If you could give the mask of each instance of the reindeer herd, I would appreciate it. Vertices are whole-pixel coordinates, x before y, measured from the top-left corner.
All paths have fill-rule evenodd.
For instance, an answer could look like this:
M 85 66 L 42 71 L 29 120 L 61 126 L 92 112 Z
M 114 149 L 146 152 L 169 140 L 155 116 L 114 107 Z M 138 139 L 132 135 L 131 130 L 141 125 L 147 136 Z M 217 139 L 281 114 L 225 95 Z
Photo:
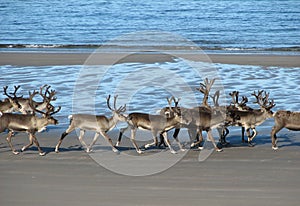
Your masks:
M 175 97 L 167 98 L 168 106 L 161 109 L 159 114 L 155 114 L 141 113 L 137 112 L 126 114 L 126 104 L 117 108 L 117 96 L 114 97 L 113 108 L 110 103 L 111 96 L 109 95 L 106 102 L 108 109 L 112 111 L 112 116 L 84 114 L 73 114 L 69 115 L 70 122 L 69 126 L 61 136 L 55 148 L 55 152 L 59 153 L 59 148 L 64 138 L 75 129 L 80 129 L 79 140 L 89 153 L 100 135 L 104 137 L 110 145 L 113 151 L 119 153 L 118 147 L 121 143 L 122 136 L 127 129 L 131 131 L 130 139 L 137 153 L 141 154 L 143 151 L 136 141 L 136 133 L 138 129 L 147 130 L 151 132 L 154 141 L 143 146 L 146 149 L 164 144 L 168 147 L 171 153 L 177 153 L 172 147 L 168 138 L 167 132 L 174 129 L 173 137 L 182 151 L 186 150 L 177 137 L 181 128 L 186 128 L 191 139 L 195 139 L 191 146 L 192 147 L 198 146 L 202 150 L 203 139 L 202 132 L 206 132 L 216 151 L 221 152 L 224 145 L 228 144 L 226 138 L 229 133 L 229 127 L 236 126 L 242 128 L 242 140 L 244 143 L 244 132 L 246 131 L 248 145 L 253 146 L 252 142 L 257 134 L 256 127 L 260 125 L 268 118 L 274 118 L 275 123 L 271 131 L 272 149 L 277 150 L 277 138 L 276 134 L 283 128 L 298 131 L 300 130 L 300 112 L 281 110 L 274 113 L 271 109 L 275 106 L 274 100 L 269 100 L 269 93 L 262 90 L 252 93 L 256 100 L 255 102 L 260 108 L 252 108 L 247 106 L 248 98 L 244 95 L 240 101 L 239 91 L 234 91 L 229 93 L 232 99 L 231 105 L 220 105 L 219 100 L 220 92 L 216 91 L 214 95 L 210 94 L 211 89 L 216 79 L 205 79 L 197 90 L 203 94 L 202 104 L 196 107 L 188 108 L 178 106 L 180 99 L 176 99 Z M 57 125 L 59 121 L 52 116 L 60 111 L 61 107 L 56 108 L 50 103 L 56 100 L 56 91 L 51 89 L 51 86 L 44 85 L 37 91 L 29 92 L 28 97 L 18 96 L 17 93 L 21 86 L 14 86 L 14 92 L 8 92 L 8 86 L 3 87 L 3 91 L 6 98 L 0 102 L 0 133 L 7 131 L 8 133 L 6 139 L 13 153 L 18 154 L 11 141 L 16 132 L 24 132 L 28 133 L 29 139 L 29 143 L 21 148 L 22 152 L 28 148 L 34 143 L 37 147 L 41 156 L 45 155 L 36 137 L 36 133 L 45 130 L 47 125 Z M 119 137 L 115 146 L 107 132 L 113 129 L 118 122 L 127 122 L 128 127 L 120 129 Z M 91 143 L 87 145 L 84 140 L 85 131 L 94 131 L 95 135 Z M 219 133 L 219 144 L 216 143 L 212 133 L 212 129 L 217 129 Z M 37 94 L 42 101 L 33 100 Z M 210 98 L 212 98 L 213 105 L 208 104 Z

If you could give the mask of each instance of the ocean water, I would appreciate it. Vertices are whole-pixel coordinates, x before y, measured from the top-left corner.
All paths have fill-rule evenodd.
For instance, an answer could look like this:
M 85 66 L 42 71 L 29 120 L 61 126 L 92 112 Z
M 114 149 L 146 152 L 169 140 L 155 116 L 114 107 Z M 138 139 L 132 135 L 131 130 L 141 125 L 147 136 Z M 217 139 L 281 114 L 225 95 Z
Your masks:
M 173 33 L 193 42 L 202 49 L 217 52 L 224 51 L 247 52 L 276 51 L 283 52 L 287 51 L 296 53 L 300 51 L 300 1 L 294 0 L 263 0 L 259 1 L 253 0 L 180 0 L 161 1 L 117 0 L 112 1 L 104 0 L 86 0 L 82 1 L 74 0 L 55 0 L 51 1 L 45 0 L 13 0 L 1 0 L 0 5 L 0 51 L 29 50 L 49 50 L 78 51 L 93 49 L 125 34 L 143 31 L 160 31 Z M 136 46 L 152 45 L 153 41 L 146 38 L 138 41 L 133 38 L 120 43 L 123 46 Z M 178 46 L 178 42 L 174 41 L 170 42 L 166 41 L 158 46 Z

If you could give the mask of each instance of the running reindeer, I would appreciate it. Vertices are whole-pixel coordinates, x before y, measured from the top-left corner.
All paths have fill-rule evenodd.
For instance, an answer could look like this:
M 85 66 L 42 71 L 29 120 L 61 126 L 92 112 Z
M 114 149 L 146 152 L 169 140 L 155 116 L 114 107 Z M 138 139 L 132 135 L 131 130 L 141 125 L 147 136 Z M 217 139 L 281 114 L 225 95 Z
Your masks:
M 117 96 L 114 97 L 114 109 L 111 108 L 110 103 L 110 94 L 107 98 L 107 107 L 111 110 L 113 115 L 109 118 L 103 115 L 78 114 L 73 114 L 69 116 L 70 124 L 68 128 L 61 136 L 55 148 L 55 152 L 57 153 L 59 152 L 59 148 L 64 138 L 71 132 L 77 128 L 81 129 L 80 130 L 80 134 L 79 139 L 82 145 L 87 148 L 86 151 L 91 153 L 92 147 L 96 142 L 100 134 L 106 139 L 111 146 L 113 151 L 114 152 L 119 153 L 118 149 L 114 147 L 111 138 L 107 134 L 107 132 L 113 129 L 119 121 L 126 121 L 126 117 L 122 114 L 126 111 L 126 105 L 122 106 L 117 109 L 116 104 Z M 89 146 L 84 142 L 83 138 L 86 130 L 95 131 L 95 135 L 94 138 Z
M 166 143 L 170 149 L 171 153 L 175 154 L 176 152 L 172 147 L 168 139 L 167 135 L 167 131 L 168 131 L 176 127 L 180 124 L 187 124 L 190 122 L 189 117 L 185 115 L 179 111 L 176 102 L 174 107 L 171 106 L 172 101 L 176 101 L 174 97 L 167 99 L 169 105 L 169 109 L 173 115 L 167 117 L 164 115 L 155 115 L 144 113 L 130 113 L 127 118 L 128 127 L 121 129 L 120 132 L 117 144 L 117 146 L 120 144 L 123 133 L 128 129 L 131 129 L 131 135 L 130 139 L 138 154 L 144 153 L 138 146 L 135 140 L 137 128 L 138 129 L 148 130 L 152 132 L 153 142 L 145 145 L 146 149 L 150 147 L 158 144 L 157 135 L 162 134 Z M 178 140 L 176 140 L 181 150 L 184 150 L 182 146 Z
M 43 152 L 35 135 L 36 132 L 40 132 L 45 130 L 46 126 L 50 124 L 54 124 L 55 126 L 59 122 L 51 116 L 60 111 L 61 107 L 60 107 L 55 111 L 52 112 L 48 110 L 45 112 L 36 109 L 33 105 L 33 97 L 39 93 L 34 91 L 32 94 L 29 91 L 29 104 L 34 112 L 31 114 L 25 114 L 5 113 L 1 113 L 0 120 L 0 132 L 4 132 L 5 130 L 9 131 L 6 139 L 11 149 L 14 154 L 20 154 L 13 146 L 11 141 L 14 131 L 19 132 L 24 132 L 28 133 L 30 142 L 28 145 L 23 146 L 21 150 L 22 152 L 28 148 L 34 143 L 37 147 L 39 151 L 39 155 L 43 156 L 47 153 Z M 42 117 L 36 116 L 35 112 L 42 114 Z

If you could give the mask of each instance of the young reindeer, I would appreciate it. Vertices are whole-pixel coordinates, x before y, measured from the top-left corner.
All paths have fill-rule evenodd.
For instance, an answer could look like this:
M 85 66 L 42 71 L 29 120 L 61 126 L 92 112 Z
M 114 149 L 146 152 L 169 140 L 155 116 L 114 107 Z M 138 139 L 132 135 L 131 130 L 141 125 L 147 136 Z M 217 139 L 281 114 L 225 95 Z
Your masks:
M 108 141 L 112 148 L 113 152 L 119 152 L 113 145 L 111 138 L 107 134 L 107 132 L 113 129 L 119 121 L 126 121 L 126 117 L 122 113 L 126 112 L 126 105 L 122 106 L 117 109 L 116 104 L 117 96 L 114 97 L 114 109 L 111 108 L 109 103 L 110 99 L 110 94 L 107 98 L 107 107 L 111 110 L 113 115 L 109 118 L 103 115 L 78 114 L 73 114 L 69 116 L 70 124 L 68 128 L 62 135 L 55 148 L 55 152 L 57 153 L 59 152 L 59 148 L 64 138 L 71 132 L 77 128 L 81 129 L 80 130 L 80 134 L 79 139 L 82 145 L 86 147 L 87 152 L 92 152 L 92 147 L 96 142 L 100 134 Z M 95 131 L 95 135 L 93 140 L 89 146 L 84 142 L 83 138 L 86 130 Z
M 33 101 L 33 97 L 39 92 L 33 92 L 33 94 L 29 93 L 30 98 L 29 98 L 33 111 L 40 113 L 44 116 L 39 117 L 34 114 L 23 114 L 5 113 L 1 113 L 0 122 L 0 133 L 6 130 L 9 130 L 8 135 L 6 139 L 11 149 L 14 154 L 19 154 L 19 152 L 15 150 L 11 142 L 11 140 L 14 131 L 20 132 L 24 132 L 28 133 L 29 137 L 30 143 L 21 149 L 22 152 L 32 145 L 34 143 L 38 147 L 39 153 L 42 156 L 46 154 L 40 147 L 35 135 L 36 132 L 40 132 L 45 129 L 47 125 L 52 124 L 56 125 L 58 122 L 52 115 L 60 111 L 61 107 L 59 107 L 56 111 L 52 112 L 46 111 L 48 112 L 44 112 L 37 110 L 33 105 L 32 107 Z
M 174 97 L 170 98 L 167 98 L 170 110 L 174 115 L 167 117 L 164 115 L 153 115 L 145 113 L 130 113 L 127 118 L 128 127 L 121 129 L 117 144 L 118 145 L 120 144 L 122 136 L 125 131 L 130 128 L 131 130 L 131 137 L 130 139 L 138 154 L 144 153 L 138 146 L 135 140 L 136 133 L 137 129 L 149 130 L 152 134 L 153 142 L 144 146 L 147 148 L 158 144 L 157 137 L 158 134 L 162 134 L 166 143 L 170 149 L 171 153 L 175 154 L 176 152 L 171 146 L 167 136 L 167 131 L 176 127 L 180 124 L 188 124 L 190 120 L 187 119 L 190 117 L 185 116 L 180 112 L 179 112 L 176 104 L 174 108 L 172 108 L 171 103 L 175 98 Z M 179 147 L 183 150 L 183 148 L 178 140 Z
M 7 92 L 7 90 L 8 86 L 4 86 L 6 87 L 3 87 L 4 91 L 4 95 L 5 95 L 8 97 L 3 100 L 5 101 L 0 101 L 0 112 L 4 113 L 8 113 L 13 111 L 14 110 L 20 110 L 22 107 L 17 100 L 18 96 L 17 98 L 15 94 L 14 97 L 10 96 Z M 14 95 L 16 91 L 17 90 L 15 90 Z
M 228 118 L 232 117 L 232 119 L 230 123 L 232 125 L 238 125 L 244 127 L 247 133 L 249 146 L 253 146 L 252 141 L 255 137 L 257 135 L 256 126 L 258 126 L 264 122 L 267 118 L 272 118 L 274 113 L 270 110 L 275 106 L 275 104 L 273 100 L 269 101 L 269 94 L 265 93 L 263 97 L 263 90 L 260 91 L 259 90 L 257 95 L 255 91 L 252 95 L 256 97 L 256 102 L 260 107 L 260 109 L 256 110 L 247 110 L 249 111 L 235 110 L 229 111 L 229 115 Z M 250 132 L 250 128 L 251 129 L 253 130 L 253 134 L 251 136 Z
M 281 129 L 286 128 L 293 131 L 300 131 L 300 112 L 289 111 L 285 110 L 279 110 L 272 116 L 274 116 L 275 124 L 272 129 L 271 133 L 272 143 L 272 148 L 273 150 L 277 150 L 278 149 L 277 142 L 277 138 L 276 133 L 278 133 Z

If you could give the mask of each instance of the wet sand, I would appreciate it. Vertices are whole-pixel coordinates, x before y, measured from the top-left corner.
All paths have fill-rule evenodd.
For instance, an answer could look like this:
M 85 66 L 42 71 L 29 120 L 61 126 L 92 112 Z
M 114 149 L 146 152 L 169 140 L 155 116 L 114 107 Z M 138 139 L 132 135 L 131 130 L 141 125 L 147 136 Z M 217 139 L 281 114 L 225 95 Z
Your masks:
M 200 61 L 229 64 L 246 65 L 276 66 L 281 67 L 300 67 L 300 55 L 269 55 L 247 54 L 209 54 L 208 57 L 206 55 L 189 53 L 174 53 L 175 56 L 184 58 L 196 61 Z M 21 52 L 0 52 L 0 65 L 32 66 L 59 65 L 83 65 L 89 57 L 91 53 L 51 53 Z M 161 62 L 172 61 L 173 57 L 167 54 L 147 53 L 143 53 L 126 56 L 126 58 L 120 60 L 119 57 L 127 54 L 117 53 L 112 54 L 103 52 L 98 54 L 101 59 L 96 62 L 96 64 L 110 64 L 118 62 L 120 63 L 127 62 L 142 62 L 146 63 Z
M 54 147 L 60 135 L 63 130 L 52 129 L 47 132 L 36 135 L 42 147 L 47 153 L 45 157 L 40 157 L 35 146 L 18 155 L 12 154 L 4 138 L 5 134 L 1 134 L 0 145 L 0 205 L 23 205 L 27 206 L 40 205 L 79 205 L 121 205 L 125 206 L 138 205 L 223 205 L 299 205 L 300 196 L 300 169 L 299 148 L 300 140 L 291 144 L 285 144 L 281 138 L 278 151 L 272 151 L 268 135 L 269 131 L 263 132 L 259 130 L 260 134 L 256 139 L 257 144 L 253 149 L 241 143 L 239 137 L 233 134 L 229 139 L 231 143 L 231 147 L 224 148 L 222 153 L 214 153 L 206 160 L 202 162 L 198 161 L 199 150 L 190 150 L 181 161 L 165 171 L 155 175 L 140 177 L 133 177 L 116 174 L 99 165 L 86 153 L 80 148 L 76 133 L 71 133 L 62 144 L 60 153 L 54 153 Z M 18 134 L 13 140 L 14 145 L 18 149 L 28 142 L 26 134 Z M 116 132 L 112 136 L 115 142 Z

